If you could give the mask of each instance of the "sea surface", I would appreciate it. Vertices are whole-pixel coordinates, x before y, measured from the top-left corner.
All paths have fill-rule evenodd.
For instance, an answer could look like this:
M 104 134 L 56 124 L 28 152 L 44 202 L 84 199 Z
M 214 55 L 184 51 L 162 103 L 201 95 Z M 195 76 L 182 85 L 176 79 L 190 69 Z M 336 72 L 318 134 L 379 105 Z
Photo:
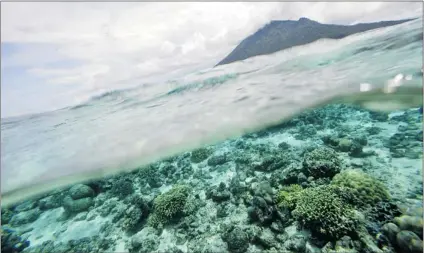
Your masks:
M 163 159 L 184 154 L 198 148 L 216 144 L 217 153 L 226 151 L 230 147 L 223 141 L 247 138 L 269 143 L 291 132 L 281 132 L 272 140 L 262 139 L 261 130 L 274 126 L 293 126 L 298 116 L 310 110 L 327 106 L 333 111 L 341 110 L 344 122 L 360 122 L 364 114 L 403 115 L 420 120 L 419 108 L 422 104 L 422 49 L 423 41 L 422 18 L 404 24 L 358 34 L 339 40 L 323 40 L 264 56 L 260 56 L 196 72 L 181 78 L 162 83 L 144 84 L 130 89 L 110 91 L 92 98 L 81 104 L 46 113 L 1 119 L 1 182 L 2 206 L 6 207 L 41 193 L 90 179 L 99 179 L 117 172 L 130 172 Z M 413 159 L 406 161 L 393 160 L 400 171 L 397 175 L 406 184 L 410 174 L 402 174 L 402 164 L 408 164 L 416 173 L 421 174 L 420 157 L 407 157 L 408 150 L 400 152 L 398 148 L 391 152 L 392 158 Z M 307 129 L 299 130 L 298 141 L 316 137 L 327 131 L 322 121 L 315 126 L 320 132 L 315 134 Z M 382 130 L 387 139 L 397 132 L 388 122 Z M 376 140 L 374 153 L 390 156 L 389 152 Z M 231 177 L 235 172 L 224 172 L 220 177 L 211 171 L 211 178 Z M 352 123 L 352 127 L 373 126 L 370 122 Z M 399 182 L 388 181 L 388 187 L 396 188 Z M 355 161 L 356 167 L 366 167 L 362 161 Z M 319 138 L 313 141 L 315 146 L 321 142 Z M 296 140 L 291 139 L 290 145 L 296 146 Z M 393 195 L 404 193 L 390 190 Z M 343 109 L 346 105 L 356 109 Z M 114 250 L 126 248 L 118 245 Z M 387 171 L 386 176 L 394 176 Z
M 132 89 L 109 91 L 82 104 L 56 111 L 14 118 L 4 118 L 1 122 L 1 191 L 5 198 L 8 193 L 31 186 L 31 192 L 37 191 L 37 183 L 49 188 L 46 184 L 59 184 L 77 181 L 83 178 L 99 176 L 112 171 L 129 169 L 206 144 L 212 143 L 265 127 L 288 118 L 308 108 L 326 103 L 339 96 L 350 96 L 361 92 L 361 87 L 380 89 L 399 74 L 407 77 L 402 86 L 422 87 L 422 18 L 402 25 L 362 33 L 340 40 L 324 40 L 265 56 L 256 57 L 236 63 L 199 71 L 180 79 L 162 83 L 146 84 Z M 414 91 L 399 99 L 400 103 L 411 102 L 411 107 L 422 102 L 421 95 Z M 368 102 L 385 103 L 388 96 L 373 95 L 369 98 L 361 94 Z M 394 109 L 404 106 L 395 104 Z M 19 191 L 19 196 L 27 195 Z

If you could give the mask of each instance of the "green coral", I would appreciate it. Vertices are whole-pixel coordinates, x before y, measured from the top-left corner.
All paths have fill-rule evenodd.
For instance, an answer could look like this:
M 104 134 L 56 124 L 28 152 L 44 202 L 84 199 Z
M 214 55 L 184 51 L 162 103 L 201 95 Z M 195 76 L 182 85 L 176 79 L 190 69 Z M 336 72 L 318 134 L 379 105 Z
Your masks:
M 183 210 L 186 204 L 189 193 L 189 188 L 184 185 L 176 185 L 170 190 L 160 195 L 154 200 L 153 209 L 154 209 L 152 215 L 150 215 L 148 222 L 151 226 L 155 227 L 159 224 L 165 224 L 169 222 L 174 218 L 178 216 Z
M 209 157 L 212 153 L 209 149 L 205 148 L 200 148 L 191 152 L 191 155 L 190 160 L 194 163 L 199 163 L 203 161 Z
M 338 155 L 333 149 L 325 147 L 314 149 L 314 150 L 310 152 L 305 154 L 303 162 L 303 169 L 306 176 L 311 176 L 316 179 L 321 178 L 332 178 L 336 174 L 340 172 L 342 164 L 342 161 Z
M 158 166 L 154 165 L 150 165 L 143 167 L 139 168 L 138 174 L 139 172 L 139 177 L 144 178 L 149 178 L 156 175 L 158 168 Z
M 147 224 L 152 227 L 156 228 L 160 226 L 161 225 L 163 225 L 163 220 L 162 220 L 154 213 L 150 214 L 147 220 Z
M 293 209 L 295 208 L 297 199 L 303 189 L 300 185 L 296 184 L 292 184 L 283 188 L 283 189 L 279 191 L 276 198 L 278 206 L 282 206 L 290 208 L 288 209 Z
M 344 187 L 349 189 L 353 197 L 351 200 L 354 205 L 358 207 L 365 207 L 369 205 L 373 205 L 381 201 L 385 201 L 390 200 L 390 196 L 387 189 L 384 184 L 383 184 L 376 179 L 359 170 L 346 170 L 334 176 L 332 181 L 332 185 Z
M 354 210 L 350 206 L 345 204 L 341 198 L 335 193 L 335 188 L 327 185 L 313 188 L 307 188 L 300 193 L 297 199 L 296 207 L 292 213 L 294 217 L 298 220 L 300 224 L 317 234 L 330 239 L 338 239 L 344 235 L 348 235 L 354 232 L 359 225 L 359 221 L 356 217 Z

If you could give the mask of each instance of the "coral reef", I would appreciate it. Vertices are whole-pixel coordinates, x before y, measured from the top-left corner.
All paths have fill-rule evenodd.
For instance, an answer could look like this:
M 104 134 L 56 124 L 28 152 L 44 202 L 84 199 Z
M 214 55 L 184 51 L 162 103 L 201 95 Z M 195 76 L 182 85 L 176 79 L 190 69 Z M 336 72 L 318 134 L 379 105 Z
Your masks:
M 351 189 L 356 197 L 353 201 L 357 207 L 364 207 L 375 204 L 381 201 L 386 201 L 390 199 L 390 196 L 386 187 L 380 182 L 376 179 L 370 176 L 359 170 L 346 170 L 336 175 L 333 179 L 331 183 L 337 186 L 342 186 Z
M 2 227 L 1 232 L 1 252 L 8 253 L 14 253 L 21 252 L 30 245 L 30 242 L 21 238 L 14 230 Z
M 299 221 L 301 225 L 320 235 L 331 238 L 336 239 L 342 236 L 352 234 L 359 224 L 359 220 L 355 216 L 354 210 L 345 205 L 341 199 L 331 190 L 326 186 L 318 186 L 320 187 L 306 189 L 301 192 L 296 203 L 296 207 L 292 213 L 295 218 Z
M 423 236 L 423 218 L 421 217 L 405 215 L 404 215 L 394 218 L 393 222 L 402 230 L 408 230 L 413 232 L 418 235 L 422 240 Z
M 148 223 L 154 227 L 160 224 L 165 224 L 169 222 L 179 214 L 181 214 L 185 206 L 189 192 L 189 187 L 182 185 L 177 185 L 167 192 L 160 195 L 154 200 L 153 208 L 153 212 L 149 218 Z
M 212 153 L 210 149 L 206 148 L 201 148 L 196 150 L 195 150 L 191 152 L 190 160 L 194 163 L 198 163 L 203 161 L 207 159 Z
M 299 198 L 300 194 L 303 189 L 300 185 L 294 184 L 295 185 L 291 185 L 284 187 L 283 188 L 283 189 L 279 191 L 277 196 L 276 199 L 278 205 L 287 207 L 290 209 L 294 209 L 296 205 L 297 199 Z
M 139 252 L 160 253 L 164 252 L 185 253 L 264 252 L 339 253 L 352 252 L 395 253 L 422 252 L 422 173 L 418 156 L 407 154 L 409 149 L 416 153 L 422 145 L 420 120 L 422 116 L 415 110 L 408 110 L 402 114 L 371 113 L 360 108 L 344 105 L 329 105 L 322 108 L 311 110 L 278 125 L 213 145 L 177 155 L 128 172 L 59 189 L 9 207 L 2 207 L 2 252 Z
M 119 197 L 120 198 L 125 198 L 126 196 L 130 196 L 134 191 L 133 183 L 128 179 L 121 178 L 123 179 L 119 179 L 116 181 L 114 183 L 111 190 L 111 193 Z
M 227 243 L 228 248 L 230 252 L 239 253 L 243 253 L 247 251 L 249 244 L 250 239 L 248 234 L 240 227 L 233 227 L 228 231 L 224 234 L 222 239 Z
M 303 162 L 303 172 L 307 177 L 311 176 L 315 178 L 315 179 L 324 177 L 331 178 L 339 172 L 341 171 L 342 161 L 337 153 L 332 149 L 323 147 L 321 148 L 317 148 L 312 151 L 305 154 Z
M 398 247 L 403 251 L 401 252 L 410 253 L 419 253 L 423 252 L 423 242 L 417 235 L 410 231 L 401 231 L 397 234 L 396 239 L 396 240 Z

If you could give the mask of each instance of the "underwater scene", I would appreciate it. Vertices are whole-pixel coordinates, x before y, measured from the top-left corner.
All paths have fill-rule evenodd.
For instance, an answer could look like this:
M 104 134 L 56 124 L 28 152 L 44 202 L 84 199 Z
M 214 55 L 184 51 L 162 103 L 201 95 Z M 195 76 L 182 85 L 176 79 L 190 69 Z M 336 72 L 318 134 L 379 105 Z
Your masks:
M 43 113 L 1 119 L 1 179 L 2 197 L 1 220 L 1 252 L 51 253 L 70 252 L 215 253 L 348 253 L 423 253 L 423 186 L 422 163 L 423 148 L 422 45 L 423 41 L 422 18 L 397 25 L 356 34 L 337 40 L 325 39 L 281 51 L 207 69 L 154 85 L 146 84 L 131 88 L 111 91 L 93 97 L 78 105 Z

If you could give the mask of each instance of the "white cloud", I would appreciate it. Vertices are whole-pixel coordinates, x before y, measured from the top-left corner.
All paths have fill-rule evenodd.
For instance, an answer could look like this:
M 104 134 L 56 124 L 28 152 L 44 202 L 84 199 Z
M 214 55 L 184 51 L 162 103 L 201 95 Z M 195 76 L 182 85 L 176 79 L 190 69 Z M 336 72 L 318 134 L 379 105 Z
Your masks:
M 314 8 L 306 10 L 305 16 L 323 23 L 332 23 L 351 24 L 363 22 L 374 22 L 384 20 L 394 20 L 412 17 L 422 15 L 422 3 L 415 2 L 331 2 L 322 2 L 314 4 Z
M 153 75 L 165 76 L 170 73 L 184 73 L 183 69 L 196 69 L 206 66 L 212 66 L 224 57 L 244 38 L 273 19 L 297 19 L 303 16 L 322 22 L 350 24 L 356 22 L 367 22 L 408 17 L 421 14 L 421 3 L 347 3 L 274 2 L 262 3 L 254 2 L 186 3 L 182 2 L 168 3 L 74 2 L 28 2 L 22 3 L 7 2 L 2 4 L 1 13 L 1 33 L 2 43 L 36 43 L 44 46 L 36 48 L 29 47 L 18 53 L 6 58 L 2 57 L 2 65 L 29 67 L 31 74 L 48 79 L 48 83 L 67 84 L 74 82 L 79 87 L 86 85 L 88 90 L 93 92 L 105 89 L 112 89 L 141 83 L 147 78 Z M 82 63 L 77 67 L 53 69 L 45 64 L 51 64 L 63 60 L 73 60 Z

